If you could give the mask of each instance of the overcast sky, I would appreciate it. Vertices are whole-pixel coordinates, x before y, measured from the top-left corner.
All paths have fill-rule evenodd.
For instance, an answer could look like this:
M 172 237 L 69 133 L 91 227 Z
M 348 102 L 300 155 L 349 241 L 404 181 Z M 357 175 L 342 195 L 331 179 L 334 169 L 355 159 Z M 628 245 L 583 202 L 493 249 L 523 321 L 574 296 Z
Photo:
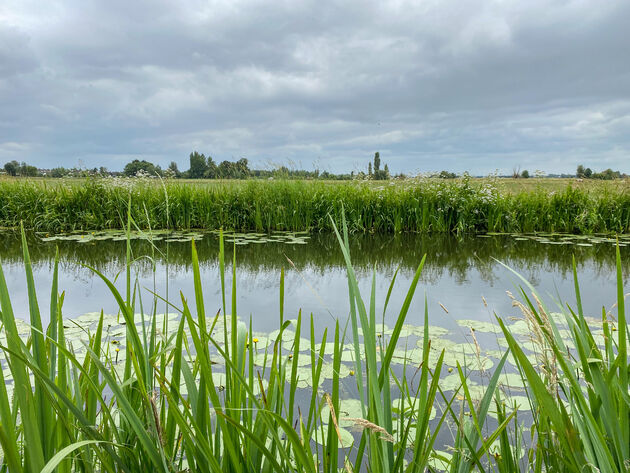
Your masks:
M 15 159 L 40 166 L 104 166 L 117 171 L 133 158 L 146 159 L 166 166 L 173 160 L 187 170 L 189 153 L 194 149 L 220 160 L 247 157 L 253 167 L 266 168 L 278 163 L 337 172 L 364 169 L 376 150 L 391 171 L 419 172 L 445 169 L 483 174 L 521 169 L 572 173 L 579 162 L 598 170 L 610 167 L 630 173 L 630 1 L 495 0 L 325 1 L 187 1 L 1 0 L 0 5 L 0 163 Z

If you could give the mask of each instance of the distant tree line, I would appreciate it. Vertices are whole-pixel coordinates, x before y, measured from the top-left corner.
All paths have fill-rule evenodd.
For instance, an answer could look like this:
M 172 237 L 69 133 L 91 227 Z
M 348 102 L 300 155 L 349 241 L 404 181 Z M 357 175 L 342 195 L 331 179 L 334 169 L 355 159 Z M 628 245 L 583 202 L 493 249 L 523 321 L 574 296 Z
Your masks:
M 122 173 L 116 172 L 110 172 L 104 167 L 89 169 L 84 169 L 57 167 L 50 169 L 41 169 L 24 162 L 20 163 L 14 160 L 6 163 L 2 168 L 5 174 L 10 176 L 31 177 L 51 177 L 55 178 L 70 177 L 83 177 L 96 176 L 119 175 Z
M 20 163 L 14 160 L 9 162 L 7 162 L 4 166 L 5 173 L 11 176 L 22 176 L 31 177 L 38 176 L 39 172 L 37 168 L 24 162 Z
M 262 170 L 250 169 L 248 160 L 242 157 L 236 161 L 225 160 L 218 163 L 211 157 L 193 150 L 189 157 L 189 169 L 185 171 L 180 171 L 176 162 L 171 162 L 167 169 L 163 170 L 158 166 L 144 160 L 134 160 L 126 165 L 123 174 L 127 176 L 135 176 L 140 173 L 146 175 L 159 175 L 173 178 L 194 179 L 241 179 L 256 178 L 260 179 L 269 178 L 314 179 L 335 179 L 340 180 L 352 178 L 352 174 L 333 174 L 326 171 L 321 172 L 317 170 L 311 171 L 290 169 L 284 165 L 272 170 Z
M 620 171 L 614 171 L 610 168 L 600 172 L 594 172 L 588 167 L 585 168 L 581 163 L 577 168 L 576 173 L 576 177 L 579 178 L 609 180 L 617 179 L 628 176 L 624 173 L 623 175 Z
M 394 178 L 406 178 L 404 174 L 391 175 L 387 163 L 381 168 L 380 152 L 375 153 L 372 161 L 368 162 L 367 173 L 363 171 L 340 174 L 335 174 L 317 169 L 311 171 L 299 169 L 291 169 L 286 166 L 279 166 L 271 170 L 250 169 L 248 160 L 244 157 L 234 161 L 225 160 L 218 163 L 210 156 L 194 151 L 189 156 L 189 170 L 180 171 L 176 162 L 172 161 L 166 169 L 146 160 L 135 159 L 126 164 L 122 172 L 110 171 L 105 167 L 86 169 L 57 167 L 50 169 L 39 169 L 32 165 L 14 160 L 6 163 L 3 168 L 4 174 L 11 176 L 30 177 L 44 176 L 53 178 L 103 176 L 150 177 L 158 177 L 193 179 L 312 179 L 335 180 L 388 180 Z M 595 173 L 589 168 L 579 164 L 575 177 L 584 179 L 593 179 L 610 180 L 629 177 L 624 173 L 610 169 Z M 459 176 L 451 171 L 441 170 L 428 176 L 443 179 L 454 179 Z M 530 174 L 527 169 L 522 171 L 518 168 L 514 168 L 511 176 L 503 177 L 522 178 L 529 178 Z M 547 177 L 574 177 L 570 174 L 551 174 Z M 545 176 L 542 172 L 537 170 L 534 174 L 538 177 Z

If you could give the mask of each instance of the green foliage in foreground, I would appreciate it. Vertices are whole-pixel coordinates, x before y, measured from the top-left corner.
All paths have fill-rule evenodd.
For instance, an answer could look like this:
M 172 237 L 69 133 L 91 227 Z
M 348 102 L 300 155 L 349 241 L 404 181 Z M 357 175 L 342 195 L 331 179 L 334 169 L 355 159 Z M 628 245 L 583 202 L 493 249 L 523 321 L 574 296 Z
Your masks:
M 123 228 L 128 200 L 132 200 L 131 214 L 141 228 L 164 229 L 226 229 L 244 231 L 334 231 L 328 215 L 340 220 L 343 205 L 349 231 L 393 233 L 404 232 L 452 232 L 457 233 L 494 232 L 511 232 L 624 233 L 630 231 L 630 193 L 604 188 L 584 190 L 568 186 L 563 190 L 550 193 L 540 189 L 529 192 L 499 192 L 491 180 L 476 181 L 465 178 L 457 181 L 439 180 L 417 180 L 397 181 L 381 186 L 371 183 L 335 183 L 315 181 L 264 181 L 218 182 L 204 185 L 171 181 L 157 182 L 121 179 L 100 179 L 70 182 L 31 182 L 27 180 L 0 180 L 0 226 L 17 227 L 22 220 L 26 228 L 48 232 Z
M 516 411 L 502 403 L 497 382 L 510 351 L 502 357 L 479 403 L 472 399 L 463 369 L 458 367 L 462 388 L 450 398 L 444 395 L 439 382 L 444 352 L 440 354 L 434 368 L 430 368 L 428 316 L 425 310 L 422 364 L 403 367 L 403 376 L 397 376 L 389 367 L 424 261 L 420 264 L 387 342 L 377 336 L 379 321 L 375 312 L 375 282 L 372 286 L 368 304 L 361 295 L 350 259 L 347 227 L 336 233 L 346 262 L 350 305 L 349 335 L 355 355 L 355 376 L 361 409 L 359 423 L 364 428 L 357 438 L 348 438 L 340 426 L 340 364 L 346 329 L 337 321 L 329 349 L 325 332 L 320 344 L 315 342 L 312 318 L 310 322 L 310 374 L 318 387 L 326 352 L 331 351 L 333 367 L 331 390 L 324 393 L 314 389 L 309 399 L 299 405 L 296 397 L 304 319 L 299 315 L 292 338 L 282 336 L 291 323 L 285 319 L 283 274 L 280 285 L 279 335 L 260 362 L 252 330 L 227 313 L 237 314 L 234 264 L 231 294 L 226 294 L 225 251 L 220 247 L 220 276 L 222 284 L 222 310 L 215 317 L 205 311 L 196 248 L 192 246 L 195 306 L 181 296 L 181 318 L 175 330 L 169 329 L 167 317 L 158 326 L 156 310 L 159 297 L 144 305 L 137 282 L 133 283 L 129 245 L 124 294 L 119 293 L 112 281 L 97 272 L 117 301 L 127 336 L 119 351 L 102 348 L 104 329 L 103 314 L 82 358 L 66 339 L 62 313 L 64 294 L 58 295 L 56 263 L 54 271 L 49 326 L 43 330 L 26 243 L 24 256 L 29 299 L 31 332 L 26 344 L 18 333 L 4 276 L 0 269 L 0 306 L 2 322 L 2 345 L 14 383 L 13 396 L 4 379 L 0 379 L 0 443 L 4 452 L 2 470 L 13 472 L 178 472 L 183 471 L 246 472 L 331 472 L 335 471 L 418 472 L 441 470 L 460 473 L 473 471 L 524 472 L 623 472 L 630 458 L 627 329 L 619 252 L 617 258 L 618 309 L 617 322 L 603 312 L 604 347 L 598 346 L 582 312 L 576 275 L 577 310 L 564 312 L 575 350 L 569 351 L 548 311 L 535 295 L 530 299 L 523 290 L 523 311 L 537 336 L 545 368 L 541 371 L 525 356 L 505 325 L 501 325 L 526 384 L 534 418 L 528 440 L 516 421 Z M 436 439 L 448 426 L 454 437 L 452 453 L 435 452 Z M 431 407 L 439 400 L 445 408 L 438 418 L 430 423 Z M 397 409 L 391 399 L 401 396 L 409 407 Z M 487 416 L 494 409 L 499 422 L 491 428 Z M 417 383 L 408 383 L 407 372 L 416 377 Z M 521 446 L 531 444 L 521 459 Z M 142 314 L 138 325 L 135 313 Z

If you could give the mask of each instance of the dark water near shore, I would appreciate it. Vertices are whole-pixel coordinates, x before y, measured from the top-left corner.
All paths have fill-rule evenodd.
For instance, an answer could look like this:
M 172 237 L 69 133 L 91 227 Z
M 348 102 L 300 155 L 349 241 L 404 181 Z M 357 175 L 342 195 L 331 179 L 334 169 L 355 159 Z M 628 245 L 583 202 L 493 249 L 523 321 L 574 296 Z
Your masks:
M 376 272 L 376 298 L 380 313 L 393 275 L 400 267 L 386 317 L 391 323 L 402 303 L 416 268 L 426 253 L 427 259 L 408 319 L 411 324 L 421 324 L 426 293 L 431 323 L 460 330 L 453 320 L 460 319 L 490 320 L 494 313 L 504 316 L 515 314 L 505 290 L 516 293 L 517 277 L 499 262 L 506 264 L 531 282 L 547 299 L 553 308 L 553 297 L 573 304 L 572 257 L 576 259 L 586 314 L 599 317 L 603 306 L 609 308 L 615 301 L 615 245 L 609 241 L 596 242 L 589 246 L 573 244 L 547 244 L 508 235 L 489 236 L 413 235 L 354 235 L 351 244 L 353 263 L 359 277 L 364 299 L 368 300 L 372 274 Z M 256 330 L 273 330 L 278 324 L 280 270 L 285 270 L 285 309 L 287 318 L 295 317 L 300 309 L 305 316 L 312 313 L 317 327 L 330 326 L 335 317 L 345 320 L 348 314 L 348 294 L 344 261 L 336 236 L 313 234 L 302 244 L 267 242 L 236 246 L 237 311 L 240 317 L 251 318 Z M 42 315 L 46 318 L 55 252 L 58 246 L 61 261 L 59 288 L 65 291 L 64 316 L 72 318 L 84 313 L 103 310 L 107 313 L 117 313 L 116 303 L 105 285 L 87 266 L 93 267 L 112 279 L 118 274 L 117 286 L 124 291 L 126 241 L 42 241 L 42 235 L 29 234 L 28 239 Z M 155 241 L 155 249 L 145 240 L 132 240 L 134 275 L 143 289 L 143 301 L 148 305 L 153 290 L 163 296 L 168 295 L 175 305 L 181 306 L 179 292 L 192 301 L 193 291 L 190 242 Z M 26 288 L 19 233 L 10 231 L 0 234 L 0 259 L 8 284 L 16 315 L 26 319 L 28 315 Z M 221 303 L 218 257 L 219 247 L 217 234 L 205 234 L 197 242 L 207 314 L 220 309 Z M 227 269 L 227 293 L 229 301 L 231 281 L 231 262 Z M 232 259 L 232 245 L 226 242 L 226 259 Z M 621 247 L 622 259 L 628 261 L 629 247 Z M 624 278 L 628 277 L 628 264 L 624 264 Z M 165 312 L 164 303 L 159 303 L 158 312 Z

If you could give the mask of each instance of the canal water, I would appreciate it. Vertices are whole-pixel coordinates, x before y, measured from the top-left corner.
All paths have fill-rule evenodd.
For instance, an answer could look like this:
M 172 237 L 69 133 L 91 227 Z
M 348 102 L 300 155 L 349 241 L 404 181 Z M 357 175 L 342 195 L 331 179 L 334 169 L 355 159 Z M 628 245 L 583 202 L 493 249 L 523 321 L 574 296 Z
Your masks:
M 496 316 L 507 317 L 518 315 L 505 291 L 516 294 L 523 283 L 515 273 L 529 281 L 544 297 L 552 310 L 558 300 L 574 305 L 572 262 L 576 261 L 585 313 L 599 318 L 603 307 L 610 308 L 616 299 L 614 239 L 603 237 L 573 237 L 558 235 L 509 235 L 459 236 L 438 235 L 350 235 L 350 253 L 364 299 L 368 301 L 373 275 L 376 282 L 377 313 L 381 315 L 392 277 L 397 274 L 385 319 L 391 325 L 398 313 L 417 268 L 426 254 L 426 260 L 407 320 L 411 324 L 422 324 L 425 295 L 431 323 L 456 331 L 458 319 L 490 321 Z M 346 266 L 339 243 L 334 235 L 229 235 L 225 236 L 226 258 L 226 292 L 229 300 L 231 292 L 233 248 L 236 260 L 237 312 L 240 318 L 250 320 L 257 331 L 278 327 L 280 273 L 285 270 L 285 318 L 312 314 L 317 328 L 330 327 L 336 318 L 346 320 L 349 310 Z M 117 313 L 116 302 L 94 269 L 116 282 L 116 286 L 124 292 L 127 243 L 119 233 L 88 234 L 53 237 L 37 234 L 28 234 L 28 242 L 42 315 L 46 319 L 55 255 L 58 248 L 60 261 L 59 289 L 65 291 L 64 318 L 74 318 L 87 312 Z M 150 241 L 142 234 L 131 240 L 133 281 L 140 289 L 146 307 L 155 291 L 177 306 L 181 306 L 180 291 L 194 305 L 190 239 L 194 238 L 198 253 L 207 313 L 214 313 L 222 307 L 218 256 L 220 239 L 216 233 L 158 234 Z M 28 305 L 20 235 L 12 230 L 0 234 L 0 258 L 16 315 L 28 319 Z M 627 262 L 630 251 L 622 245 L 622 259 Z M 165 303 L 159 302 L 158 312 L 166 312 Z M 624 279 L 628 277 L 628 263 L 624 267 Z

